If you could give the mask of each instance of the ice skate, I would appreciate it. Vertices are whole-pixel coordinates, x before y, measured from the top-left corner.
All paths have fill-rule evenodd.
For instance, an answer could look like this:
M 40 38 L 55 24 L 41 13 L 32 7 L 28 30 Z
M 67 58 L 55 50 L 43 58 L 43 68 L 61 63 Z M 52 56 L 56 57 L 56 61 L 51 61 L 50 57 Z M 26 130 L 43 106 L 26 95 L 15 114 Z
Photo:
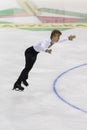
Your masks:
M 14 90 L 19 91 L 23 91 L 25 89 L 19 84 L 15 83 L 13 89 Z
M 25 80 L 24 79 L 23 83 L 26 87 L 27 86 L 29 85 L 27 81 Z

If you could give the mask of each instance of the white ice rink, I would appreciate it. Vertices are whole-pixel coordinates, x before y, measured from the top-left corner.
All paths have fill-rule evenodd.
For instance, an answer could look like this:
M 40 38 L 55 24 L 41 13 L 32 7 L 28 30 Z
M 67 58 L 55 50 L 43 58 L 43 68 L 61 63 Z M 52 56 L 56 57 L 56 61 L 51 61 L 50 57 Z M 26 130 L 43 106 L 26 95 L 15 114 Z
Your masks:
M 28 83 L 29 81 L 29 87 L 25 87 L 25 90 L 22 92 L 14 91 L 12 90 L 14 83 L 18 77 L 20 73 L 24 67 L 25 63 L 25 59 L 24 54 L 25 49 L 49 37 L 51 32 L 52 31 L 33 31 L 17 29 L 7 28 L 0 28 L 0 130 L 87 130 L 87 28 L 77 28 L 68 30 L 62 32 L 64 37 L 72 34 L 76 35 L 76 39 L 73 41 L 68 41 L 61 43 L 52 46 L 52 53 L 51 55 L 44 52 L 38 54 L 37 60 L 34 66 L 29 75 Z M 78 12 L 75 14 L 81 13 L 87 14 L 87 0 L 72 0 L 74 1 L 64 0 L 59 1 L 57 0 L 31 0 L 36 4 L 37 8 L 49 8 L 75 12 Z M 34 16 L 28 17 L 0 17 L 0 22 L 10 22 L 18 24 L 25 23 L 23 24 L 30 23 L 36 23 L 34 24 L 41 22 Z M 16 2 L 19 0 L 0 0 L 0 11 L 12 9 L 19 9 L 23 8 Z M 51 16 L 58 16 L 57 14 L 53 14 L 44 12 L 40 15 L 42 16 L 46 15 Z M 63 14 L 59 15 L 59 16 L 67 17 L 71 17 L 73 18 L 78 16 L 70 16 Z M 87 20 L 86 18 L 84 17 L 85 20 Z
M 24 92 L 18 92 L 12 90 L 14 82 L 15 82 L 24 66 L 24 52 L 26 48 L 50 36 L 50 31 L 38 31 L 38 32 L 15 29 L 0 29 L 0 130 L 87 130 L 87 65 L 82 66 L 67 73 L 62 76 L 56 83 L 56 90 L 62 98 L 74 106 L 78 107 L 85 111 L 81 111 L 71 106 L 60 100 L 53 90 L 53 84 L 56 78 L 62 73 L 69 69 L 85 63 L 87 64 L 87 29 L 83 28 L 79 28 L 70 30 L 62 32 L 64 36 L 68 36 L 71 34 L 75 34 L 77 38 L 73 41 L 69 41 L 58 44 L 53 46 L 52 49 L 53 51 L 51 55 L 43 52 L 38 55 L 37 61 L 34 66 L 30 73 L 28 81 L 29 83 L 29 87 L 25 88 Z

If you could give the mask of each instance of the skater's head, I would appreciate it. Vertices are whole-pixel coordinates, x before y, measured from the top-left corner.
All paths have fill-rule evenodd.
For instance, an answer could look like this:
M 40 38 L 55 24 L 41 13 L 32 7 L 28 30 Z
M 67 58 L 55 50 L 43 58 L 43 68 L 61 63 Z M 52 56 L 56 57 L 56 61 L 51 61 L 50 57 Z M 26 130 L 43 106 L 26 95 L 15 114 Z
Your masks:
M 57 41 L 61 38 L 59 37 L 63 34 L 58 30 L 54 30 L 51 32 L 51 36 L 50 37 L 53 42 L 59 42 Z

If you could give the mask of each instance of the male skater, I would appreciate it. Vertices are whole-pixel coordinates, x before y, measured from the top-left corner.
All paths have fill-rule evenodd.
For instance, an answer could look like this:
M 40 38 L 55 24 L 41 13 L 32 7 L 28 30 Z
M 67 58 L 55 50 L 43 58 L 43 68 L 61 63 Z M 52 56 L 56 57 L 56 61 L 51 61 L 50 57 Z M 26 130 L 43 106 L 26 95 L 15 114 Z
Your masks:
M 23 91 L 24 89 L 25 88 L 21 86 L 22 82 L 25 86 L 28 86 L 28 81 L 27 83 L 28 75 L 34 64 L 37 58 L 38 52 L 39 54 L 42 50 L 43 51 L 47 53 L 51 54 L 52 50 L 51 48 L 50 50 L 50 47 L 59 41 L 60 37 L 62 34 L 59 30 L 53 30 L 49 39 L 43 41 L 36 45 L 30 47 L 26 49 L 25 54 L 25 58 L 26 64 L 25 62 L 25 67 L 22 71 L 20 75 L 14 85 L 13 90 L 15 89 L 16 91 L 20 91 L 18 90 Z M 69 40 L 73 40 L 75 37 L 75 35 L 71 35 L 66 39 L 64 39 L 61 41 L 60 42 L 64 41 L 68 39 Z

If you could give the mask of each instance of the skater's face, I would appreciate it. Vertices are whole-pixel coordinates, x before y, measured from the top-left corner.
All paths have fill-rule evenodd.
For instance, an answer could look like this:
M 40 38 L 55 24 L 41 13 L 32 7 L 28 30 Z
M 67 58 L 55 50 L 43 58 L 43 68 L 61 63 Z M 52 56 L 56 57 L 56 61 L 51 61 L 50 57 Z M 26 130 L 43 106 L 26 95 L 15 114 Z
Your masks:
M 58 42 L 60 38 L 61 35 L 59 34 L 55 34 L 52 39 L 54 42 Z

